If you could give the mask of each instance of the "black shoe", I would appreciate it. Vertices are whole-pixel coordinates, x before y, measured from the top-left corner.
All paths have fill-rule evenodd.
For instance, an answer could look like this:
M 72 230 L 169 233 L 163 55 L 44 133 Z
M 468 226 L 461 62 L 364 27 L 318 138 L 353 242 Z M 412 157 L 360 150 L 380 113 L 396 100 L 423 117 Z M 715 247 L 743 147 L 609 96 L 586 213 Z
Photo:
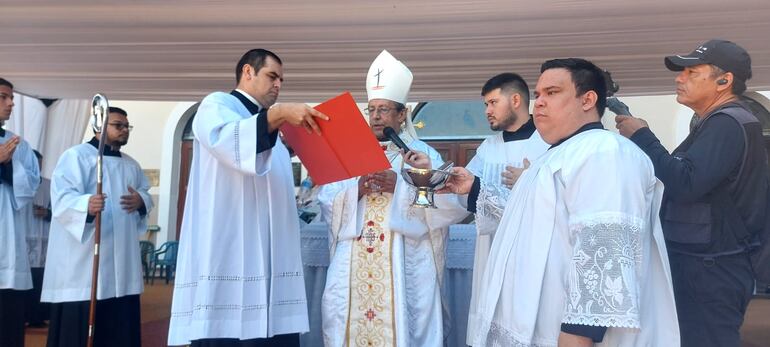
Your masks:
M 48 325 L 46 322 L 42 321 L 40 322 L 32 322 L 28 323 L 27 327 L 32 328 L 44 328 L 48 326 Z

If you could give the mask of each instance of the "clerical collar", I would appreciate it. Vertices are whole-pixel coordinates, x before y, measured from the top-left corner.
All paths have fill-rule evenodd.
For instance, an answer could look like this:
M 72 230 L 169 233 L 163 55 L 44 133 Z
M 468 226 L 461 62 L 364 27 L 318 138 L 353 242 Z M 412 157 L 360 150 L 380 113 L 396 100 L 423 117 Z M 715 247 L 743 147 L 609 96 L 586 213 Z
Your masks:
M 530 116 L 529 120 L 518 129 L 514 131 L 503 131 L 502 134 L 504 142 L 508 142 L 529 139 L 535 131 L 536 129 L 532 118 Z
M 229 93 L 239 99 L 242 103 L 252 115 L 259 113 L 262 108 L 256 100 L 245 92 L 239 89 L 234 90 Z
M 570 135 L 564 138 L 552 145 L 549 149 L 555 148 L 572 137 L 578 134 L 589 130 L 598 129 L 604 129 L 604 128 L 601 122 L 592 122 L 584 125 L 577 130 L 577 131 Z
M 103 154 L 106 156 L 122 157 L 121 153 L 118 149 L 118 151 L 113 150 L 110 146 L 105 145 Z M 93 137 L 88 143 L 98 149 L 99 145 L 99 140 L 95 137 Z

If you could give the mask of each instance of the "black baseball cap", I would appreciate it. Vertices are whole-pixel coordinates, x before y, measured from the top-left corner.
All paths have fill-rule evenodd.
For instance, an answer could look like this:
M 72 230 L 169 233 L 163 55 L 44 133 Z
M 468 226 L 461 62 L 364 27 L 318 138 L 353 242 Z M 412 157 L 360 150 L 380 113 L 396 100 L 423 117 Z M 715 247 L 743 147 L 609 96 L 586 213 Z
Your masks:
M 688 55 L 678 55 L 668 56 L 664 59 L 666 67 L 672 71 L 680 71 L 687 67 L 703 64 L 711 64 L 733 74 L 736 79 L 744 82 L 752 77 L 751 67 L 751 58 L 746 50 L 731 41 L 717 39 L 713 39 L 702 44 Z

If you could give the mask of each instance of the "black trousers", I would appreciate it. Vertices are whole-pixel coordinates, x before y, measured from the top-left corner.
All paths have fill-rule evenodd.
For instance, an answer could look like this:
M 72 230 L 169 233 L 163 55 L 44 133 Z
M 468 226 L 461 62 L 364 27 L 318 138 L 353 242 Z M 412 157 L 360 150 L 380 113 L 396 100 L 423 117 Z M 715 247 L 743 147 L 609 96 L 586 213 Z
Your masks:
M 25 335 L 25 301 L 28 291 L 8 289 L 0 289 L 0 346 L 5 347 L 23 347 Z
M 291 334 L 277 335 L 270 338 L 245 340 L 231 339 L 204 339 L 192 341 L 191 347 L 300 347 L 300 339 L 298 333 Z
M 98 300 L 96 307 L 96 318 L 94 336 L 94 347 L 141 347 L 141 331 L 140 302 L 139 295 L 131 295 L 123 297 Z M 89 301 L 52 303 L 51 316 L 48 333 L 47 347 L 81 347 L 86 346 L 88 335 Z
M 673 284 L 681 335 L 682 347 L 741 347 L 740 330 L 748 304 L 753 294 L 754 282 L 750 261 L 746 254 L 740 254 L 707 259 L 669 252 Z
M 26 315 L 26 319 L 30 326 L 35 326 L 42 325 L 44 321 L 49 319 L 50 313 L 50 303 L 40 303 L 44 270 L 44 268 L 40 267 L 33 267 L 31 270 L 33 285 L 33 289 L 28 292 Z

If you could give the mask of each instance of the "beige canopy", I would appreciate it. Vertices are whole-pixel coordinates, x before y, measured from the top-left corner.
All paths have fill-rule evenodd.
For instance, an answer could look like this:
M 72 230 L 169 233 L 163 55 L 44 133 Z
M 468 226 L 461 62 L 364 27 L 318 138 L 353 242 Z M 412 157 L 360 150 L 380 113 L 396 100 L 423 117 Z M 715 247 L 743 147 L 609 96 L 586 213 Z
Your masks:
M 159 1 L 5 0 L 0 5 L 0 75 L 16 84 L 17 90 L 36 96 L 64 98 L 89 98 L 98 90 L 113 99 L 195 101 L 211 91 L 229 89 L 234 86 L 234 65 L 244 51 L 258 46 L 275 51 L 284 61 L 285 83 L 280 100 L 320 101 L 348 89 L 361 101 L 365 100 L 364 76 L 371 61 L 385 48 L 409 66 L 415 75 L 410 101 L 476 99 L 484 80 L 501 71 L 520 72 L 530 83 L 535 83 L 540 63 L 547 59 L 570 56 L 585 57 L 610 70 L 621 86 L 621 95 L 673 93 L 673 73 L 664 70 L 663 55 L 689 52 L 705 40 L 717 37 L 732 40 L 746 47 L 754 61 L 754 78 L 748 85 L 755 90 L 770 90 L 770 0 L 522 0 L 500 1 L 432 0 L 214 1 L 172 0 Z

